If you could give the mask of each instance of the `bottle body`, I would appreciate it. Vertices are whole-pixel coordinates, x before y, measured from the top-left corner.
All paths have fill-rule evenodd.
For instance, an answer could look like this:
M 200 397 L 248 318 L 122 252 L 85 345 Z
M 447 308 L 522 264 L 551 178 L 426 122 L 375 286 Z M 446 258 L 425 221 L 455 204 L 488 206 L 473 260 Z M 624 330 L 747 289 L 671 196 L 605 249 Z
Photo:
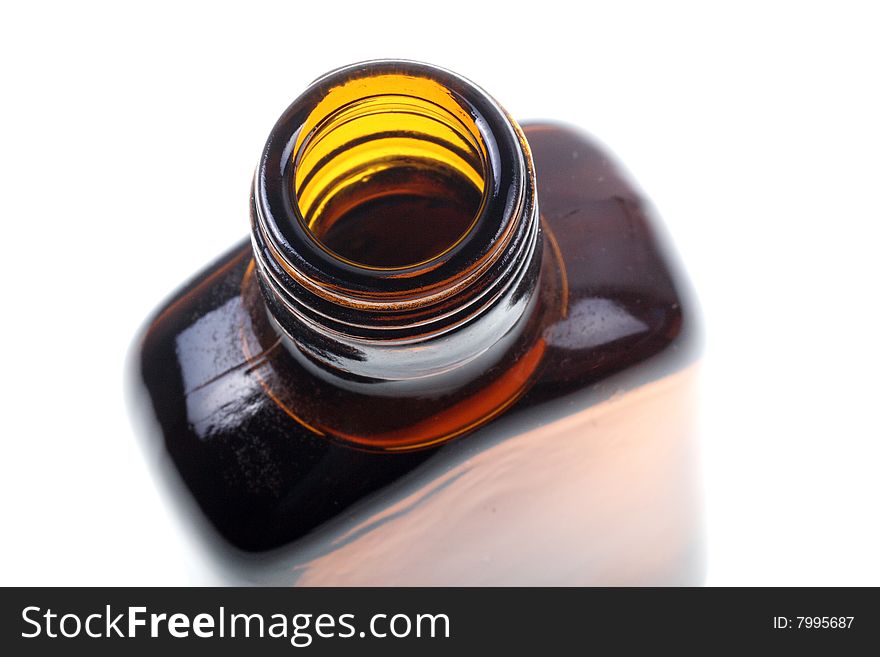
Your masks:
M 696 583 L 701 576 L 691 399 L 696 359 L 694 313 L 686 286 L 644 200 L 607 154 L 574 128 L 536 122 L 522 127 L 535 161 L 540 226 L 535 248 L 542 252 L 528 276 L 535 281 L 534 295 L 518 294 L 504 308 L 521 304 L 522 319 L 490 357 L 459 369 L 439 387 L 418 387 L 398 378 L 390 385 L 363 382 L 363 376 L 341 385 L 305 364 L 274 324 L 250 243 L 240 244 L 171 299 L 147 326 L 138 347 L 142 407 L 150 409 L 154 440 L 212 528 L 205 533 L 234 580 L 284 584 L 544 584 L 551 585 Z

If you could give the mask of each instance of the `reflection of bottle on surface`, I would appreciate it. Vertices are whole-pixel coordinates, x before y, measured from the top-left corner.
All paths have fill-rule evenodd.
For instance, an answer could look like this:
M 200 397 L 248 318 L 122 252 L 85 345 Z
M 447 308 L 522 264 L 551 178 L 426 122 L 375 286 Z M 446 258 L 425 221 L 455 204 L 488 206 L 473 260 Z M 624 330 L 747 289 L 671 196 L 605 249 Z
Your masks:
M 483 91 L 448 71 L 410 62 L 380 61 L 341 68 L 316 81 L 281 117 L 268 141 L 253 184 L 252 241 L 238 246 L 173 297 L 151 321 L 139 343 L 140 393 L 159 429 L 161 444 L 242 579 L 310 584 L 620 584 L 696 583 L 701 575 L 689 399 L 694 369 L 694 310 L 638 191 L 596 145 L 569 127 L 542 123 L 519 126 Z

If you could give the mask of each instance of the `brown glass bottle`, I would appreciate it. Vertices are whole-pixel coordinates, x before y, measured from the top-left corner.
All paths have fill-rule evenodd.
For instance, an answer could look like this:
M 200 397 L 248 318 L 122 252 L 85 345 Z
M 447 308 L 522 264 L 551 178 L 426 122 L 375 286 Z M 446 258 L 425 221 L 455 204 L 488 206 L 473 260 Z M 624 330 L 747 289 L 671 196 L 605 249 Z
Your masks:
M 482 90 L 448 71 L 413 62 L 379 61 L 345 67 L 320 78 L 283 114 L 268 141 L 253 183 L 251 236 L 199 275 L 160 309 L 139 340 L 139 391 L 156 429 L 154 438 L 217 535 L 216 545 L 243 580 L 310 584 L 496 584 L 687 583 L 699 576 L 697 516 L 694 498 L 689 398 L 696 354 L 693 304 L 650 210 L 633 185 L 600 147 L 571 127 L 547 123 L 517 124 Z

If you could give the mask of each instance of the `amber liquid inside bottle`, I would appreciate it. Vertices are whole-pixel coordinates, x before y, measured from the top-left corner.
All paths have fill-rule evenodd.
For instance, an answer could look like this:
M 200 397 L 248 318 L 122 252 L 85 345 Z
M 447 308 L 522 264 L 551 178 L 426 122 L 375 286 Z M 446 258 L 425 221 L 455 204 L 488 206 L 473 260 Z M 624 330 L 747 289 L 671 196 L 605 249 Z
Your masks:
M 522 263 L 507 287 L 461 301 L 466 313 L 493 294 L 504 301 L 502 311 L 520 313 L 476 356 L 466 351 L 494 329 L 466 335 L 462 327 L 484 324 L 497 306 L 426 336 L 431 319 L 420 314 L 427 284 L 413 293 L 400 278 L 429 275 L 432 262 L 453 261 L 492 207 L 489 150 L 464 112 L 437 128 L 449 106 L 442 107 L 420 118 L 410 104 L 395 105 L 394 129 L 373 129 L 389 103 L 324 112 L 350 133 L 302 131 L 288 186 L 317 250 L 355 272 L 388 277 L 360 294 L 325 334 L 307 314 L 326 296 L 324 288 L 297 290 L 292 302 L 274 289 L 272 243 L 244 242 L 203 272 L 156 313 L 139 344 L 143 400 L 156 424 L 155 438 L 170 457 L 173 473 L 209 521 L 208 541 L 266 555 L 257 562 L 221 547 L 233 578 L 274 583 L 329 584 L 694 584 L 700 578 L 698 512 L 695 496 L 690 396 L 696 359 L 694 313 L 687 288 L 640 193 L 601 148 L 573 128 L 547 123 L 523 124 L 537 185 L 535 233 L 522 229 Z M 339 326 L 366 331 L 342 347 L 333 339 Z M 452 317 L 460 308 L 432 291 L 431 301 Z M 423 99 L 435 79 L 408 90 Z M 467 356 L 444 368 L 443 354 Z M 388 311 L 381 284 L 397 305 Z M 318 300 L 295 306 L 308 292 Z

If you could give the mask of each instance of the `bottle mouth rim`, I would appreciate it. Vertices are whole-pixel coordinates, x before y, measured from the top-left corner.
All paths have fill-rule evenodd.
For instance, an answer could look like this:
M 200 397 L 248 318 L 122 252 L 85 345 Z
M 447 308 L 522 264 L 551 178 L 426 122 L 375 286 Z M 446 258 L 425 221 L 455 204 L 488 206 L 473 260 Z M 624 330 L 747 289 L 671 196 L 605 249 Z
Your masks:
M 446 69 L 416 61 L 384 59 L 367 61 L 338 68 L 318 78 L 285 110 L 269 136 L 254 178 L 252 214 L 254 248 L 262 276 L 282 297 L 315 298 L 314 306 L 329 303 L 356 311 L 402 311 L 441 304 L 486 276 L 508 254 L 521 250 L 533 231 L 523 216 L 529 217 L 535 204 L 531 158 L 522 131 L 494 99 L 474 83 Z M 408 266 L 392 268 L 369 267 L 340 257 L 323 247 L 308 227 L 295 197 L 293 181 L 296 165 L 296 148 L 311 113 L 331 90 L 359 78 L 370 78 L 383 75 L 401 75 L 428 79 L 441 85 L 467 114 L 479 132 L 485 151 L 483 202 L 471 226 L 453 245 L 430 259 Z

